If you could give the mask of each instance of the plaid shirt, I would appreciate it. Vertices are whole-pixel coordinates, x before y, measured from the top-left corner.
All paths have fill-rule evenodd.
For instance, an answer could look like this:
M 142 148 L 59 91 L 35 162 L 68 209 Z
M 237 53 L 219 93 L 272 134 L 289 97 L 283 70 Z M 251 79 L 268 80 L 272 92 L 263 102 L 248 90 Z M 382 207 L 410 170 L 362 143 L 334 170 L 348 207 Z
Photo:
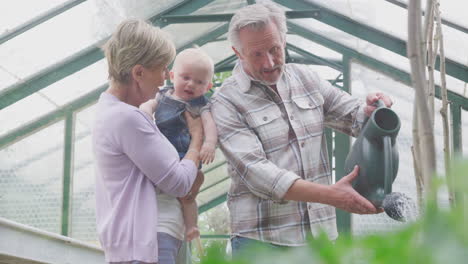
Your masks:
M 240 236 L 280 245 L 294 246 L 305 245 L 307 235 L 317 236 L 321 230 L 325 231 L 331 240 L 337 239 L 335 208 L 325 204 L 288 201 L 282 199 L 292 184 L 299 178 L 316 183 L 328 185 L 332 184 L 332 178 L 324 133 L 324 126 L 330 127 L 350 135 L 358 134 L 364 119 L 363 103 L 321 79 L 305 65 L 286 64 L 282 75 L 277 84 L 278 95 L 270 88 L 252 80 L 243 70 L 242 66 L 238 63 L 233 71 L 233 76 L 227 79 L 213 96 L 211 110 L 218 130 L 220 146 L 228 162 L 228 173 L 232 180 L 228 196 L 228 205 L 230 212 L 232 236 Z

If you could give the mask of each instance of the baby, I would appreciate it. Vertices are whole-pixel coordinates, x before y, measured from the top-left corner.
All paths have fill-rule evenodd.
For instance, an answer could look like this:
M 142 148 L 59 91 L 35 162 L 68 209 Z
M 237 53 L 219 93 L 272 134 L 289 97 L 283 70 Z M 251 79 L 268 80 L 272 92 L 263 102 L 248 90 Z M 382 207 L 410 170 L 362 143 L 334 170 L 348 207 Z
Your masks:
M 202 121 L 204 133 L 204 141 L 200 153 L 200 159 L 202 163 L 206 164 L 210 163 L 214 160 L 217 137 L 216 127 L 211 115 L 208 100 L 204 95 L 212 86 L 212 80 L 214 72 L 214 66 L 210 57 L 199 48 L 190 48 L 179 53 L 176 57 L 172 70 L 169 74 L 174 86 L 164 87 L 158 94 L 156 98 L 156 108 L 154 115 L 156 124 L 160 130 L 176 148 L 180 158 L 183 158 L 188 150 L 190 139 L 189 131 L 183 116 L 184 111 L 188 111 L 194 117 L 200 116 Z M 185 240 L 190 241 L 200 235 L 197 224 L 198 210 L 195 198 L 203 181 L 203 176 L 200 165 L 197 178 L 202 180 L 196 180 L 191 192 L 186 197 L 178 199 L 182 205 L 183 216 L 185 227 Z M 163 214 L 162 210 L 170 208 L 160 208 L 159 211 Z M 175 231 L 176 228 L 171 228 Z

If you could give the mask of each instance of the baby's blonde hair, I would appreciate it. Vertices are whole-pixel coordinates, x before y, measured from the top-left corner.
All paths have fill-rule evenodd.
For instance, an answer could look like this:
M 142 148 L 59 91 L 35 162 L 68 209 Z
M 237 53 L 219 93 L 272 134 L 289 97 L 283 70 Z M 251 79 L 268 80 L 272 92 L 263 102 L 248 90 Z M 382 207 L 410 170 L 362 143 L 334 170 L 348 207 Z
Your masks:
M 131 78 L 131 70 L 136 65 L 141 65 L 146 68 L 153 68 L 158 66 L 165 67 L 174 59 L 176 51 L 173 43 L 170 39 L 168 35 L 159 28 L 153 26 L 145 21 L 136 19 L 129 19 L 121 23 L 111 37 L 105 44 L 103 48 L 108 65 L 109 80 L 116 81 L 122 83 L 128 83 Z
M 189 48 L 182 51 L 178 54 L 177 55 L 174 62 L 173 69 L 174 70 L 182 63 L 189 63 L 192 65 L 202 67 L 206 67 L 206 69 L 208 69 L 210 73 L 210 77 L 212 77 L 214 73 L 214 65 L 213 61 L 209 55 L 200 48 L 196 47 L 194 48 Z

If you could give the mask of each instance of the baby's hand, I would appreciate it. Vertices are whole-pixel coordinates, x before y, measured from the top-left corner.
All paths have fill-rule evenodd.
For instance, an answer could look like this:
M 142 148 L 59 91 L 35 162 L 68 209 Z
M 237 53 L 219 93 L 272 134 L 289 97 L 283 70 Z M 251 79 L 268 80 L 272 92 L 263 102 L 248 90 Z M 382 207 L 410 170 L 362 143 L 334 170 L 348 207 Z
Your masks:
M 153 118 L 153 113 L 154 113 L 156 108 L 157 102 L 155 99 L 151 99 L 143 103 L 139 106 L 139 109 L 147 114 L 152 118 Z
M 207 142 L 204 142 L 201 149 L 200 155 L 200 159 L 203 164 L 209 164 L 209 163 L 213 162 L 215 155 L 215 144 Z

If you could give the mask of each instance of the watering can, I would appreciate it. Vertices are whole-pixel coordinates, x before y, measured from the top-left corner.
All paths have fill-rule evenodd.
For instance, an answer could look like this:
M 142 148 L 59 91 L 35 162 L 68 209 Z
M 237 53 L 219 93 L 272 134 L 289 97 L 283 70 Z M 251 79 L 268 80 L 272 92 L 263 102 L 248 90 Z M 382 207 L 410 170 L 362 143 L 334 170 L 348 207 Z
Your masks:
M 405 221 L 403 209 L 408 207 L 402 206 L 408 202 L 411 202 L 407 196 L 401 193 L 392 193 L 392 185 L 397 175 L 399 162 L 399 157 L 396 142 L 396 137 L 400 128 L 400 119 L 394 111 L 386 107 L 383 101 L 379 100 L 376 104 L 377 108 L 367 120 L 359 136 L 353 145 L 345 161 L 345 171 L 347 175 L 352 171 L 355 165 L 359 165 L 359 174 L 353 183 L 353 188 L 360 194 L 371 202 L 374 206 L 382 208 L 392 218 L 399 221 Z

